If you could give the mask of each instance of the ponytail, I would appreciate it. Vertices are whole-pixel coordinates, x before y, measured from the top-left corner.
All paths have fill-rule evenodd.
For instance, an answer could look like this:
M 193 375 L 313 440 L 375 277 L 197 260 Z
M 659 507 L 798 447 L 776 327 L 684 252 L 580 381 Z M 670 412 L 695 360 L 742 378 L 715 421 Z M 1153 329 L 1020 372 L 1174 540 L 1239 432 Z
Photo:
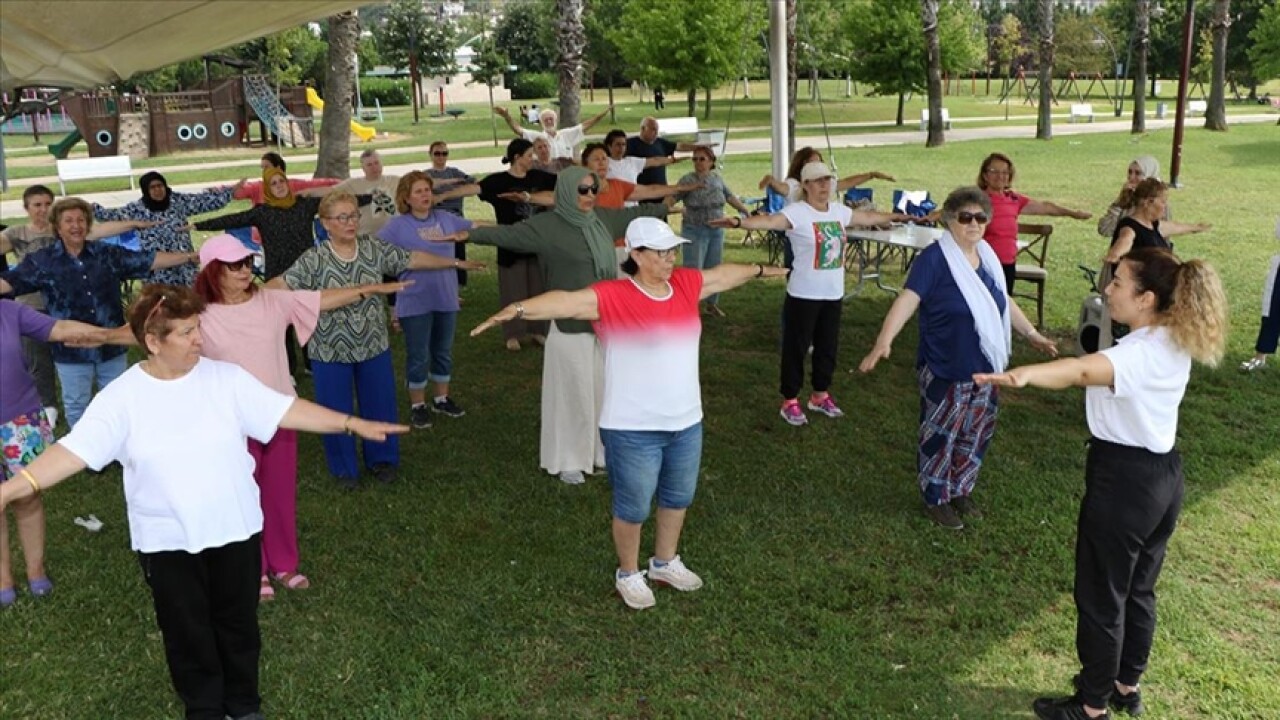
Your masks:
M 1215 368 L 1224 355 L 1228 322 L 1227 302 L 1220 278 L 1214 268 L 1201 260 L 1181 262 L 1168 250 L 1156 248 L 1139 248 L 1126 255 L 1124 261 L 1131 263 L 1138 292 L 1153 292 L 1157 301 L 1158 322 L 1169 329 L 1175 343 L 1197 361 Z

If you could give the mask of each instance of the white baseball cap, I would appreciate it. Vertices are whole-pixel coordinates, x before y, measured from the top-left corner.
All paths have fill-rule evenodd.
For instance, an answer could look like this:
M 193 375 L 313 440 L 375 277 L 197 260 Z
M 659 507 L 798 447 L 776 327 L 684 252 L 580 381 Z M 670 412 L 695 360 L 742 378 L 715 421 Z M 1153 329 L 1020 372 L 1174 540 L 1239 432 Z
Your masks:
M 675 234 L 667 223 L 654 217 L 642 217 L 634 220 L 628 225 L 625 236 L 625 247 L 628 251 L 640 248 L 649 248 L 655 250 L 667 250 L 690 241 Z
M 826 178 L 834 178 L 833 174 L 823 162 L 813 162 L 804 165 L 801 174 L 801 182 L 808 182 L 812 180 Z

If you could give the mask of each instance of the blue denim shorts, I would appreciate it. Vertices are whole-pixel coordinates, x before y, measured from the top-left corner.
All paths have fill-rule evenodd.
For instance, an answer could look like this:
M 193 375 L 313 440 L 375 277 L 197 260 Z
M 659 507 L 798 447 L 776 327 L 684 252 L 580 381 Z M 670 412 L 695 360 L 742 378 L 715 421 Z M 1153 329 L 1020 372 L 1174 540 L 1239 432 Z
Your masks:
M 609 478 L 613 493 L 612 508 L 614 517 L 629 523 L 642 523 L 647 517 L 656 492 L 659 508 L 684 509 L 691 505 L 695 492 L 700 469 L 702 442 L 702 422 L 678 431 L 631 431 L 600 428 L 600 433 L 608 465 Z

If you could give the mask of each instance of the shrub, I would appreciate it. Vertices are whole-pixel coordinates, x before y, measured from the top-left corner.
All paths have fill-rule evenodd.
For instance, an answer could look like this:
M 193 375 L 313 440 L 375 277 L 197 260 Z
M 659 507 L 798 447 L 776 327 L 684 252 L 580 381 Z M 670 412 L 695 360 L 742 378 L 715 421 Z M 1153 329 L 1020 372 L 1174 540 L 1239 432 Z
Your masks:
M 393 106 L 404 106 L 412 104 L 412 97 L 409 80 L 402 78 L 374 78 L 366 77 L 360 79 L 360 97 L 362 106 L 371 107 L 375 105 L 375 100 L 384 107 Z
M 537 99 L 557 96 L 559 91 L 558 77 L 552 73 L 516 73 L 510 77 L 508 85 L 513 100 L 528 99 Z

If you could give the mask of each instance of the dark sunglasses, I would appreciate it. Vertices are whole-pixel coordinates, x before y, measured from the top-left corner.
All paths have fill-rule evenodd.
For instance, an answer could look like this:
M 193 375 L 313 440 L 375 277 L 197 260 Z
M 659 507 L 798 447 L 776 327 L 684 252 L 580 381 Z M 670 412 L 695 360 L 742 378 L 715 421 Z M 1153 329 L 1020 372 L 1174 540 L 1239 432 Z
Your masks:
M 229 270 L 234 271 L 253 267 L 253 261 L 251 256 L 233 262 L 223 261 L 224 266 Z
M 578 194 L 584 196 L 589 194 L 594 195 L 599 193 L 599 183 L 594 183 L 586 186 L 579 185 L 577 189 Z
M 958 212 L 955 219 L 961 224 L 966 225 L 970 224 L 975 221 L 980 224 L 986 224 L 990 218 L 984 213 Z
M 432 151 L 431 154 L 437 157 L 448 157 L 450 152 L 446 151 Z

